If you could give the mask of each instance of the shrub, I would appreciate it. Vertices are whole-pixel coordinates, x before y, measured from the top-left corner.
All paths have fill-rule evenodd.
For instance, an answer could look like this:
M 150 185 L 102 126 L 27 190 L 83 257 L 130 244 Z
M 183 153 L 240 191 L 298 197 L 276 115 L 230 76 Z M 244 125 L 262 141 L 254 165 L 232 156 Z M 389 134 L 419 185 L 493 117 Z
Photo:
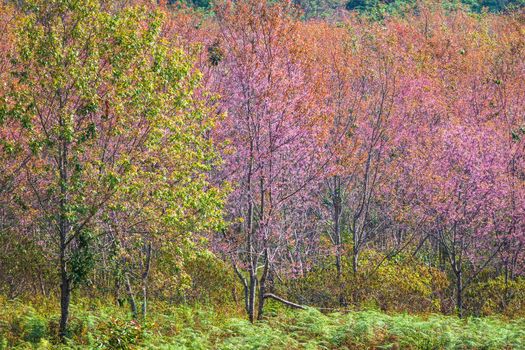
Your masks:
M 304 304 L 325 308 L 335 308 L 340 307 L 340 296 L 343 295 L 346 300 L 357 306 L 369 308 L 378 308 L 387 311 L 434 312 L 440 310 L 442 296 L 449 283 L 446 274 L 415 259 L 401 255 L 394 258 L 387 258 L 382 254 L 370 249 L 361 255 L 359 272 L 354 275 L 347 260 L 343 259 L 344 272 L 342 281 L 337 281 L 335 268 L 331 262 L 322 269 L 314 269 L 304 277 L 289 281 L 279 287 L 281 293 Z
M 48 336 L 47 327 L 46 321 L 40 316 L 33 314 L 31 314 L 23 318 L 23 339 L 32 343 L 36 344 L 40 342 L 44 338 Z
M 200 302 L 209 303 L 213 305 L 232 303 L 235 296 L 231 294 L 240 289 L 237 279 L 229 265 L 211 253 L 205 251 L 196 253 L 195 258 L 188 261 L 185 267 L 186 271 L 190 277 L 191 287 L 184 291 L 185 300 L 190 303 Z
M 525 278 L 520 277 L 516 279 L 508 279 L 506 282 L 504 276 L 500 276 L 492 279 L 486 279 L 470 286 L 466 291 L 465 300 L 465 308 L 472 314 L 476 314 L 480 316 L 485 316 L 498 314 L 502 314 L 509 317 L 525 317 Z
M 144 341 L 146 334 L 142 326 L 137 321 L 126 321 L 114 318 L 110 318 L 110 319 L 100 324 L 96 331 L 96 338 L 95 342 L 99 347 L 118 350 L 125 350 L 134 348 L 133 346 L 141 343 Z

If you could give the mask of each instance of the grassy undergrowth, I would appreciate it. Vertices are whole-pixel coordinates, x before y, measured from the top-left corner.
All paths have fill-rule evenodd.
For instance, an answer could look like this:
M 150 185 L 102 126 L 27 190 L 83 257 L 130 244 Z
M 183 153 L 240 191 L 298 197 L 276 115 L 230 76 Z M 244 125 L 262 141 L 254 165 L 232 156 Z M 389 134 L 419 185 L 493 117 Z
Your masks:
M 243 319 L 241 314 L 231 310 L 213 310 L 202 307 L 155 307 L 146 323 L 138 323 L 130 320 L 126 309 L 95 303 L 81 303 L 74 306 L 72 311 L 69 345 L 57 345 L 58 314 L 54 306 L 39 303 L 38 307 L 16 301 L 0 301 L 0 349 L 186 349 L 190 350 L 211 349 L 233 350 L 252 349 L 475 349 L 525 349 L 525 320 L 507 321 L 495 318 L 470 318 L 462 321 L 455 317 L 438 315 L 419 316 L 404 314 L 389 315 L 378 311 L 361 311 L 344 314 L 335 313 L 326 315 L 314 309 L 303 311 L 273 310 L 265 320 L 253 325 Z

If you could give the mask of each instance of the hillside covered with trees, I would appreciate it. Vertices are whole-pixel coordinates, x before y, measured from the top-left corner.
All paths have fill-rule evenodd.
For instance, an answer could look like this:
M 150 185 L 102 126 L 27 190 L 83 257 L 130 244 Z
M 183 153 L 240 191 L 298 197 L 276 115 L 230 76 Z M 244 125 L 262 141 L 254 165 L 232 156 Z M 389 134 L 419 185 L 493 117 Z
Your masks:
M 418 5 L 418 0 L 293 0 L 292 2 L 302 9 L 304 18 L 319 17 L 326 18 L 344 10 L 357 12 L 363 15 L 378 19 L 387 16 L 398 15 L 415 9 Z M 450 9 L 457 9 L 461 8 L 469 12 L 477 13 L 484 12 L 501 12 L 510 11 L 522 8 L 525 4 L 524 0 L 447 0 L 441 1 L 442 7 Z M 184 5 L 200 9 L 209 10 L 213 10 L 213 0 L 167 0 L 168 5 Z
M 249 0 L 183 1 L 115 0 L 27 0 L 0 2 L 0 349 L 428 349 L 525 349 L 525 23 L 525 13 L 521 1 L 444 2 L 424 1 Z

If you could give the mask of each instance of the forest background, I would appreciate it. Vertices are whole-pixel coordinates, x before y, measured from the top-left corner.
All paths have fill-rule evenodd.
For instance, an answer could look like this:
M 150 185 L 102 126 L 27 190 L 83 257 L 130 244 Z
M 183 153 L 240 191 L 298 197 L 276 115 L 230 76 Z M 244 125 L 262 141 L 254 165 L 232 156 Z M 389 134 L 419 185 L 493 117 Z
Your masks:
M 0 347 L 192 348 L 373 348 L 380 346 L 411 348 L 519 348 L 525 341 L 525 250 L 525 18 L 521 1 L 259 1 L 253 0 L 172 2 L 84 0 L 32 0 L 0 2 L 0 307 Z

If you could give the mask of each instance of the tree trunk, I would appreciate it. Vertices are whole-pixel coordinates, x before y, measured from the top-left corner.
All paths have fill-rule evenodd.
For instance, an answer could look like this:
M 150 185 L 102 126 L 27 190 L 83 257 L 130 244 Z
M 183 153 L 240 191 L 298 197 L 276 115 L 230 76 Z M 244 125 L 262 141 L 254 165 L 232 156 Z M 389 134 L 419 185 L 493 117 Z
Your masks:
M 145 320 L 147 315 L 147 285 L 145 284 L 143 284 L 142 289 L 142 310 L 142 319 Z
M 115 305 L 120 306 L 118 307 L 122 306 L 121 300 L 120 297 L 120 284 L 121 282 L 117 275 L 114 280 L 114 299 Z
M 268 252 L 266 249 L 265 254 L 265 263 L 263 273 L 260 280 L 259 287 L 259 295 L 258 306 L 257 319 L 260 320 L 262 319 L 264 310 L 265 295 L 266 291 L 266 283 L 269 272 L 269 259 Z
M 333 205 L 334 238 L 334 242 L 336 246 L 336 261 L 335 261 L 337 277 L 337 282 L 340 289 L 339 298 L 339 304 L 342 306 L 346 306 L 347 302 L 344 293 L 344 284 L 342 280 L 342 264 L 341 260 L 342 248 L 341 221 L 342 208 L 341 187 L 341 182 L 339 176 L 334 176 Z
M 456 276 L 456 305 L 458 317 L 461 318 L 463 317 L 463 284 L 462 273 L 461 269 L 457 271 Z
M 59 161 L 58 166 L 60 179 L 59 183 L 60 189 L 59 211 L 60 259 L 60 277 L 61 279 L 60 294 L 61 314 L 59 328 L 59 336 L 63 342 L 67 334 L 67 330 L 71 292 L 71 283 L 70 276 L 68 276 L 67 263 L 68 236 L 70 228 L 70 223 L 67 216 L 67 206 L 69 198 L 68 193 L 68 143 L 64 139 L 61 144 Z M 63 126 L 62 118 L 60 124 Z
M 129 277 L 126 273 L 125 279 L 126 291 L 128 295 L 128 299 L 129 301 L 133 319 L 137 320 L 138 316 L 138 315 L 136 303 L 133 291 L 129 279 Z
M 265 300 L 266 298 L 270 298 L 278 301 L 289 307 L 299 309 L 305 310 L 306 308 L 305 306 L 291 302 L 280 297 L 272 293 L 266 293 L 264 296 Z
M 504 294 L 502 299 L 501 312 L 503 313 L 507 307 L 508 304 L 510 300 L 509 279 L 509 270 L 508 263 L 509 262 L 505 261 L 504 270 L 504 285 L 505 283 Z
M 142 316 L 143 320 L 145 320 L 147 315 L 147 293 L 148 279 L 150 270 L 151 262 L 151 254 L 152 248 L 151 243 L 147 243 L 149 244 L 145 245 L 145 250 L 146 258 L 144 270 L 142 276 Z
M 254 271 L 250 271 L 249 291 L 248 306 L 248 317 L 250 322 L 253 323 L 255 320 L 255 302 L 256 296 L 257 282 L 257 278 Z
M 358 258 L 360 246 L 360 234 L 358 231 L 358 225 L 357 218 L 354 216 L 352 227 L 351 226 L 352 232 L 352 270 L 355 278 L 356 274 L 357 276 L 358 266 Z
M 352 265 L 354 276 L 357 275 L 358 269 L 358 263 L 359 253 L 357 249 L 354 249 L 353 256 L 353 261 Z
M 245 278 L 242 278 L 243 286 L 244 296 L 245 310 L 248 315 L 249 313 L 249 301 L 250 289 L 247 282 Z
M 334 242 L 336 246 L 336 266 L 338 281 L 340 278 L 342 273 L 341 260 L 341 247 L 342 241 L 340 225 L 341 213 L 341 199 L 339 179 L 336 175 L 334 178 L 333 203 L 333 207 L 334 237 Z
M 248 190 L 249 196 L 247 218 L 247 253 L 249 265 L 249 275 L 247 307 L 249 321 L 253 323 L 255 319 L 255 300 L 257 284 L 257 263 L 254 254 L 254 241 L 253 243 L 254 235 L 254 205 L 252 195 L 251 193 L 252 189 L 253 156 L 253 148 L 254 150 L 253 139 L 250 142 L 250 157 L 248 175 Z
M 67 273 L 65 258 L 65 252 L 61 252 L 60 261 L 61 282 L 60 297 L 61 315 L 60 319 L 59 332 L 59 336 L 63 342 L 67 334 L 67 330 L 71 292 L 70 280 Z
M 259 284 L 258 306 L 257 316 L 257 320 L 262 320 L 263 315 L 264 311 L 264 304 L 265 300 L 264 296 L 266 290 L 265 281 L 261 280 Z
M 250 313 L 250 306 L 249 302 L 250 298 L 249 299 L 250 292 L 250 288 L 247 283 L 243 286 L 244 290 L 244 294 L 245 308 L 247 314 L 249 315 Z

